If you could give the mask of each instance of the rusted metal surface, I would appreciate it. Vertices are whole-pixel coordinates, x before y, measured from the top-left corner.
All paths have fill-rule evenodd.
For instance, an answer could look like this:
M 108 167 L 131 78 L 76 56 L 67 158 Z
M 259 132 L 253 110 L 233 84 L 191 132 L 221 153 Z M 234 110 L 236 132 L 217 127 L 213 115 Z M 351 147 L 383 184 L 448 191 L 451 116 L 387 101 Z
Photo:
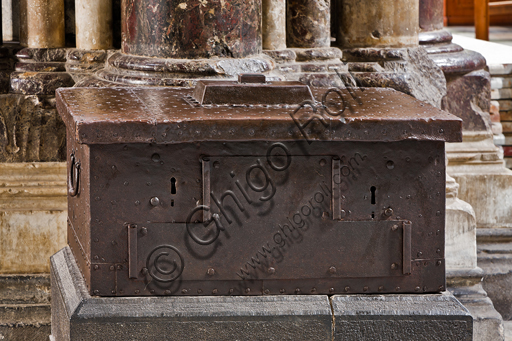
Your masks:
M 317 101 L 305 100 L 293 105 L 201 105 L 191 101 L 193 89 L 73 89 L 58 92 L 58 107 L 68 129 L 68 153 L 80 164 L 77 196 L 69 196 L 69 243 L 92 295 L 107 296 L 148 295 L 237 295 L 437 292 L 445 287 L 444 252 L 445 173 L 444 141 L 460 141 L 460 119 L 392 90 L 364 88 L 356 98 L 346 90 L 333 90 L 326 95 L 321 106 Z M 320 102 L 325 94 L 313 89 L 314 98 Z M 343 101 L 353 106 L 342 114 Z M 69 174 L 76 174 L 70 161 Z M 311 116 L 320 118 L 306 124 Z

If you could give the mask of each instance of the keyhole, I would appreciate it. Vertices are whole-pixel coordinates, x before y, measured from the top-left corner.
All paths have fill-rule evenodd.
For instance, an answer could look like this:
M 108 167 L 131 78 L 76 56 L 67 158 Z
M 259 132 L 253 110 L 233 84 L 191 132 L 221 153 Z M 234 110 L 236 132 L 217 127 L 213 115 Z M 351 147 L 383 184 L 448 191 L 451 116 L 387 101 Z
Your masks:
M 171 178 L 171 194 L 176 194 L 176 180 L 173 176 L 173 178 Z
M 370 188 L 371 192 L 371 204 L 374 205 L 376 204 L 375 195 L 376 191 L 376 187 L 374 186 L 373 186 Z

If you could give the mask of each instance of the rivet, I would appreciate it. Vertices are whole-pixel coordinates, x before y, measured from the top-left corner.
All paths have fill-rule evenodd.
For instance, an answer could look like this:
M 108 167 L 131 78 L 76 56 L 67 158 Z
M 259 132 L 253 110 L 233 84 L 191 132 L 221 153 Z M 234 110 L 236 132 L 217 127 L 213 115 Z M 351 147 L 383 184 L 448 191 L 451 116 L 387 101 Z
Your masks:
M 417 257 L 421 257 L 423 255 L 422 252 L 418 252 L 417 255 Z
M 398 225 L 393 225 L 392 227 L 392 231 L 396 231 L 398 229 Z
M 138 200 L 136 201 L 135 202 L 136 207 L 137 206 L 140 205 L 140 201 Z
M 296 288 L 295 291 L 296 294 L 299 294 L 301 292 L 300 288 Z
M 150 290 L 150 293 L 153 294 L 155 293 L 155 290 L 151 289 L 153 290 Z
M 418 286 L 416 286 L 415 289 L 415 291 L 419 291 L 422 289 Z
M 397 264 L 396 263 L 392 263 L 391 265 L 391 269 L 393 270 L 397 269 Z
M 383 291 L 384 287 L 383 289 L 383 286 L 379 286 L 378 289 L 378 291 Z
M 215 272 L 214 268 L 210 268 L 207 270 L 207 274 L 210 276 L 212 276 L 216 273 Z
M 146 227 L 142 227 L 141 229 L 141 233 L 143 236 L 147 235 L 148 231 Z
M 148 269 L 145 267 L 143 268 L 142 269 L 142 274 L 145 275 L 148 273 Z
M 96 295 L 99 295 L 100 291 L 99 293 L 99 290 L 95 290 L 92 292 Z
M 181 293 L 182 291 L 182 294 L 187 294 L 188 290 L 187 292 L 187 289 L 182 289 Z
M 229 288 L 229 294 L 232 294 L 234 291 L 235 290 L 231 288 L 230 290 Z
M 270 294 L 270 290 L 269 289 L 265 289 L 264 291 L 264 295 L 265 293 L 266 295 Z
M 117 270 L 122 270 L 123 269 L 122 265 L 118 264 L 117 266 Z
M 387 168 L 391 170 L 392 169 L 394 169 L 394 162 L 392 161 L 388 161 L 386 165 Z
M 437 249 L 436 252 L 437 253 L 441 253 L 441 249 Z
M 396 291 L 400 291 L 401 288 L 398 286 L 395 288 Z
M 94 239 L 95 242 L 99 242 L 99 239 L 97 238 Z
M 147 182 L 146 184 L 147 186 L 151 186 L 151 182 Z
M 444 290 L 444 286 L 442 285 L 441 285 L 438 287 L 439 291 L 443 291 Z
M 315 291 L 318 290 L 314 287 L 311 289 L 311 293 L 317 292 Z
M 428 288 L 426 287 L 428 286 L 424 286 L 423 289 L 424 292 L 426 292 Z
M 441 215 L 441 211 L 437 211 L 436 214 L 438 216 L 440 216 Z
M 345 210 L 341 210 L 340 214 L 342 218 L 346 217 L 347 214 Z
M 439 259 L 436 263 L 437 266 L 440 266 L 442 263 L 441 259 L 440 261 Z
M 111 243 L 112 245 L 116 245 L 116 241 L 114 240 L 112 240 Z
M 154 206 L 158 206 L 160 203 L 160 201 L 158 197 L 152 197 L 150 200 L 151 205 Z
M 348 292 L 350 289 L 349 285 L 348 287 L 347 285 L 344 289 L 345 292 Z
M 336 290 L 334 288 L 330 288 L 329 291 L 331 293 L 332 293 Z
M 140 292 L 139 288 L 138 290 L 137 288 L 134 292 L 136 293 L 134 294 L 139 294 Z
M 329 268 L 329 272 L 332 274 L 335 274 L 337 270 L 336 267 L 332 266 Z
M 269 267 L 268 270 L 269 275 L 270 274 L 274 274 L 275 272 L 275 268 L 273 267 Z
M 94 257 L 94 260 L 98 260 L 99 258 L 96 254 Z
M 246 288 L 245 291 L 245 293 L 248 293 L 246 294 L 250 293 L 251 289 L 250 288 Z
M 284 289 L 280 289 L 280 293 L 283 294 L 287 291 Z
M 389 217 L 390 216 L 393 214 L 393 209 L 389 207 L 389 208 L 386 209 L 384 213 L 385 213 L 385 215 Z
M 165 290 L 164 293 L 165 294 L 167 295 L 171 293 L 171 291 L 169 290 Z
M 98 264 L 97 266 L 96 264 L 94 267 L 94 270 L 98 270 L 99 268 Z
M 111 291 L 112 294 L 116 294 L 116 291 L 114 290 Z
M 201 294 L 203 292 L 202 289 L 198 289 L 197 292 L 199 294 Z
M 363 289 L 364 292 L 367 292 L 369 290 L 368 286 L 365 286 Z
M 111 272 L 112 271 L 116 269 L 115 268 L 112 264 L 109 268 Z

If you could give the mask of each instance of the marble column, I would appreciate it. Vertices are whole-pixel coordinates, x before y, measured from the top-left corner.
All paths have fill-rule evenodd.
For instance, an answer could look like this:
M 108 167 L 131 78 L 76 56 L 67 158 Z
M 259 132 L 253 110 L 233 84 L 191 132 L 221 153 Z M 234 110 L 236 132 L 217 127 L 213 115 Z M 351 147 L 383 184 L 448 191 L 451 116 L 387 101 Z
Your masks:
M 270 50 L 281 50 L 286 48 L 286 0 L 262 0 L 262 43 L 263 49 Z
M 337 13 L 336 28 L 337 45 L 343 48 L 386 47 L 409 47 L 418 45 L 418 0 L 395 0 L 391 1 L 379 0 L 338 0 L 336 8 Z
M 20 16 L 21 20 L 20 35 L 21 44 L 33 48 L 57 48 L 65 46 L 64 11 L 64 0 L 20 0 Z
M 112 13 L 112 0 L 75 0 L 76 41 L 76 45 L 77 49 L 88 50 L 95 50 L 108 49 L 112 48 L 113 44 Z
M 133 0 L 122 1 L 122 52 L 133 55 L 166 58 L 193 58 L 228 57 L 241 58 L 260 53 L 262 49 L 261 34 L 261 0 L 205 1 L 184 1 L 152 0 L 141 1 Z
M 287 0 L 287 13 L 286 17 L 287 23 L 286 29 L 287 41 L 287 46 L 293 48 L 307 48 L 330 47 L 331 30 L 330 7 L 330 0 Z

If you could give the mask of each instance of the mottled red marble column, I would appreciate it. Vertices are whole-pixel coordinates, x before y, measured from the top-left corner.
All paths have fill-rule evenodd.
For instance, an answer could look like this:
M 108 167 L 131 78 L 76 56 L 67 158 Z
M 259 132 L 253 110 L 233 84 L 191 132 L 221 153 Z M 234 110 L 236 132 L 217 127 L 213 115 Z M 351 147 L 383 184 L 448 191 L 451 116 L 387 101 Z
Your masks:
M 330 47 L 331 32 L 330 28 L 331 24 L 330 20 L 330 0 L 287 0 L 287 47 L 292 48 L 305 48 Z
M 261 26 L 261 0 L 206 1 L 202 0 L 175 1 L 165 0 L 123 0 L 122 5 L 122 52 L 134 55 L 165 58 L 207 58 L 215 56 L 241 58 L 260 53 L 262 49 Z

